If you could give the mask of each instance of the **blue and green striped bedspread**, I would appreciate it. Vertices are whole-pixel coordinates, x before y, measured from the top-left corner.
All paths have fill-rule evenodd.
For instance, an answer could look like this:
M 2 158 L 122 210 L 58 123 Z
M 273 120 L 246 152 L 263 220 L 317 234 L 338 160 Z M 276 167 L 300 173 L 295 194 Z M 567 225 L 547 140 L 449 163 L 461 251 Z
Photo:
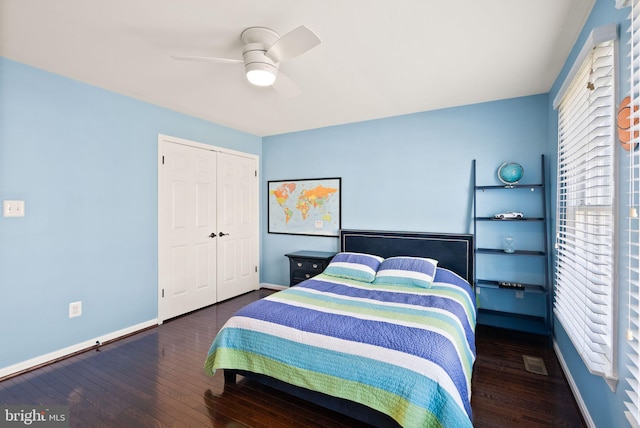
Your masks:
M 378 285 L 340 279 L 322 274 L 295 286 L 250 304 L 239 311 L 227 322 L 214 340 L 205 363 L 206 373 L 213 375 L 217 369 L 235 369 L 264 374 L 291 384 L 360 403 L 389 415 L 404 427 L 471 427 L 472 414 L 470 402 L 472 369 L 475 358 L 475 309 L 472 291 L 468 283 L 450 271 L 438 268 L 433 286 L 428 289 L 408 286 Z

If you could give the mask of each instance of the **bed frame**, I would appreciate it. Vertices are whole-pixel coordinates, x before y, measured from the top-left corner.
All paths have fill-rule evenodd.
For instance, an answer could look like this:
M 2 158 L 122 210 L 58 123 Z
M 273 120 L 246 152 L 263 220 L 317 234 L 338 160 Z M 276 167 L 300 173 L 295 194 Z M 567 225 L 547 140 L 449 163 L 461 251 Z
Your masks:
M 395 256 L 429 257 L 438 260 L 438 266 L 452 270 L 473 285 L 474 279 L 474 260 L 473 253 L 474 249 L 473 234 L 451 234 L 416 232 L 373 231 L 359 230 L 340 230 L 340 251 L 360 252 L 377 255 L 385 258 Z M 242 371 L 224 369 L 225 384 L 234 384 L 238 374 L 329 409 L 377 427 L 398 427 L 397 422 L 387 415 L 370 408 L 364 405 L 291 385 L 268 376 Z

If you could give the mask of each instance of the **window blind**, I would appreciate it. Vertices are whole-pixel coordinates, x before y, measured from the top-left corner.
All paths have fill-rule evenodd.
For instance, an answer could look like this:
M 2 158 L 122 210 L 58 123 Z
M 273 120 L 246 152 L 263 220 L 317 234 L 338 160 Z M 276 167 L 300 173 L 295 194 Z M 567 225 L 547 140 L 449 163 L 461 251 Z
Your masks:
M 627 299 L 628 311 L 627 338 L 628 350 L 626 386 L 625 415 L 631 426 L 636 427 L 640 426 L 640 394 L 639 390 L 640 370 L 640 345 L 638 341 L 640 324 L 640 300 L 639 296 L 640 284 L 640 223 L 638 215 L 638 205 L 640 201 L 640 154 L 638 147 L 640 140 L 636 134 L 640 134 L 640 124 L 635 123 L 640 114 L 630 109 L 630 147 L 635 147 L 628 152 L 628 192 L 627 235 L 627 279 L 629 288 Z M 628 29 L 630 34 L 628 51 L 630 58 L 631 68 L 630 91 L 630 106 L 637 106 L 640 102 L 640 0 L 633 0 Z
M 608 40 L 598 41 L 585 52 L 584 58 L 575 68 L 575 73 L 558 103 L 558 166 L 556 228 L 556 260 L 554 272 L 554 313 L 564 328 L 590 372 L 612 380 L 616 380 L 614 318 L 614 290 L 615 174 L 614 126 L 615 114 L 615 36 Z

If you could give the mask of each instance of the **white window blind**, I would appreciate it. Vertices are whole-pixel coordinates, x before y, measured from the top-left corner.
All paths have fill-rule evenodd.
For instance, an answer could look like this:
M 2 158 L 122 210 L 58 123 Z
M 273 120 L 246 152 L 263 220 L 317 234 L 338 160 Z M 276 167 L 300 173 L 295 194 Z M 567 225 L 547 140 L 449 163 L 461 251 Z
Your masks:
M 556 238 L 557 255 L 554 273 L 555 300 L 554 313 L 566 331 L 590 372 L 605 377 L 612 384 L 616 379 L 614 319 L 614 296 L 615 168 L 614 115 L 615 107 L 615 31 L 606 31 L 611 37 L 591 37 L 592 45 L 584 49 L 578 64 L 572 70 L 573 74 L 558 102 L 559 131 L 558 136 L 558 164 Z M 597 28 L 593 33 L 603 33 Z
M 640 283 L 639 277 L 640 271 L 640 227 L 638 215 L 638 204 L 640 204 L 640 154 L 638 147 L 640 140 L 636 134 L 640 134 L 640 124 L 635 123 L 640 114 L 630 109 L 631 114 L 630 123 L 630 147 L 636 147 L 628 151 L 628 205 L 627 222 L 627 246 L 626 250 L 628 255 L 627 278 L 629 287 L 628 298 L 628 323 L 627 328 L 628 358 L 628 368 L 625 405 L 627 409 L 625 414 L 631 426 L 636 427 L 640 426 L 640 393 L 639 389 L 640 373 L 640 345 L 638 341 L 640 324 L 640 301 L 639 297 Z M 637 106 L 640 102 L 640 11 L 639 0 L 633 0 L 628 29 L 630 33 L 629 50 L 631 68 L 630 91 L 630 106 Z

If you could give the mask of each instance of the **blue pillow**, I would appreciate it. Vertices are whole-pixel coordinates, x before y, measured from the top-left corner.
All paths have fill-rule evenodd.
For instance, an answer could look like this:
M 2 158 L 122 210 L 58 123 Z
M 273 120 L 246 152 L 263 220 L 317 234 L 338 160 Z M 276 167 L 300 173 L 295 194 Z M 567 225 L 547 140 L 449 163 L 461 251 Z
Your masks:
M 384 258 L 378 256 L 362 253 L 342 252 L 335 255 L 323 273 L 332 276 L 366 282 L 370 283 L 375 279 L 377 270 Z
M 427 258 L 400 256 L 385 259 L 381 264 L 376 275 L 374 284 L 396 284 L 417 286 L 423 288 L 430 288 L 433 282 L 437 265 L 437 260 Z

